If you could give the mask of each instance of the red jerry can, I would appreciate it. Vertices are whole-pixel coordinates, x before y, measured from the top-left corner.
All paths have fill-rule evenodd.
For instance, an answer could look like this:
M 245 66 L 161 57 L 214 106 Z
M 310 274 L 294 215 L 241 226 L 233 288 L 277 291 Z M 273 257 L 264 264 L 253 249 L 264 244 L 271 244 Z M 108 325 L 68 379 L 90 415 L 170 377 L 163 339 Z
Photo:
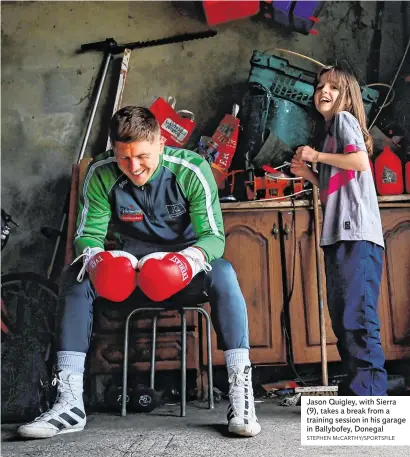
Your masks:
M 203 0 L 203 5 L 206 18 L 208 25 L 216 25 L 222 23 L 255 15 L 260 11 L 260 1 L 253 0 L 247 1 L 242 1 L 208 0 Z
M 405 185 L 406 193 L 410 194 L 410 158 L 405 164 Z
M 375 171 L 376 189 L 380 195 L 397 195 L 402 194 L 404 189 L 403 176 L 402 163 L 399 157 L 387 146 L 385 146 L 381 154 L 375 159 Z

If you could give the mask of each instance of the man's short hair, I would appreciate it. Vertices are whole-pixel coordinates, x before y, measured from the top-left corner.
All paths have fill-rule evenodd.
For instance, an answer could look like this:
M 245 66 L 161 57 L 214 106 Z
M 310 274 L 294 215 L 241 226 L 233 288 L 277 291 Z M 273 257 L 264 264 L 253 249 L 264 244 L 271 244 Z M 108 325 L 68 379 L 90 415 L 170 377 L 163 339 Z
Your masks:
M 156 137 L 160 132 L 160 127 L 155 117 L 151 111 L 144 107 L 130 106 L 126 106 L 115 113 L 112 118 L 110 124 L 110 138 L 113 145 L 116 141 L 126 143 L 137 141 L 148 141 L 152 143 Z

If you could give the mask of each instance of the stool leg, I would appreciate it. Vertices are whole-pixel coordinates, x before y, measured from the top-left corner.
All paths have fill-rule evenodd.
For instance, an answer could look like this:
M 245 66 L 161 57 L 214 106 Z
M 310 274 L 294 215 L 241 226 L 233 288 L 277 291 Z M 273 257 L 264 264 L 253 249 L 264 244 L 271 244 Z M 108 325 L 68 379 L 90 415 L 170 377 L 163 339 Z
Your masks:
M 150 375 L 150 387 L 155 390 L 155 373 L 156 351 L 156 345 L 157 323 L 157 315 L 154 315 L 152 325 L 152 343 L 151 354 Z
M 211 323 L 210 318 L 208 314 L 205 310 L 202 310 L 202 314 L 205 316 L 206 320 L 207 344 L 207 348 L 208 370 L 208 404 L 210 410 L 214 408 L 213 385 L 213 370 L 212 363 L 211 330 Z
M 186 414 L 186 337 L 186 333 L 187 327 L 185 309 L 181 309 L 181 409 L 180 416 L 185 418 Z
M 127 388 L 127 378 L 128 358 L 128 354 L 129 332 L 129 323 L 132 313 L 126 319 L 125 327 L 124 346 L 123 370 L 122 396 L 121 402 L 121 416 L 126 417 L 126 410 Z

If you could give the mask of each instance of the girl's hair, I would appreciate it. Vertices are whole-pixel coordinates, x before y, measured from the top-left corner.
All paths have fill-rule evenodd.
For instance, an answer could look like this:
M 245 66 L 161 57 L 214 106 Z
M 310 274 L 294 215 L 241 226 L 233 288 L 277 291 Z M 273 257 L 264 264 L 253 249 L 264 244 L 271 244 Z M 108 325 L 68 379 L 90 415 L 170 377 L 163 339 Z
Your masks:
M 349 111 L 359 122 L 369 156 L 371 156 L 373 152 L 373 141 L 366 125 L 366 116 L 361 93 L 360 87 L 356 78 L 348 71 L 337 66 L 328 66 L 319 70 L 315 87 L 318 85 L 321 77 L 326 74 L 326 78 L 339 90 L 339 95 L 333 107 L 332 117 L 337 113 L 341 111 Z

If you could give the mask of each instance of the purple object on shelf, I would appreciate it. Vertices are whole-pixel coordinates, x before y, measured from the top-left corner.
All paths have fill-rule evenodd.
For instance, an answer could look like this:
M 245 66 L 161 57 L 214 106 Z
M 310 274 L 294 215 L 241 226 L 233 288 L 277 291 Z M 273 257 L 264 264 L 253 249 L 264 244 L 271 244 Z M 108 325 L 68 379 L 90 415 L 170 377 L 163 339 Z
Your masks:
M 280 24 L 285 26 L 289 26 L 290 24 L 290 12 L 292 8 L 293 1 L 273 1 L 272 3 L 273 13 L 273 17 L 274 21 Z
M 309 18 L 318 16 L 324 4 L 324 1 L 296 1 L 292 13 L 292 17 L 291 22 L 293 27 L 296 31 L 304 34 L 308 34 L 310 29 L 314 26 L 314 22 Z

